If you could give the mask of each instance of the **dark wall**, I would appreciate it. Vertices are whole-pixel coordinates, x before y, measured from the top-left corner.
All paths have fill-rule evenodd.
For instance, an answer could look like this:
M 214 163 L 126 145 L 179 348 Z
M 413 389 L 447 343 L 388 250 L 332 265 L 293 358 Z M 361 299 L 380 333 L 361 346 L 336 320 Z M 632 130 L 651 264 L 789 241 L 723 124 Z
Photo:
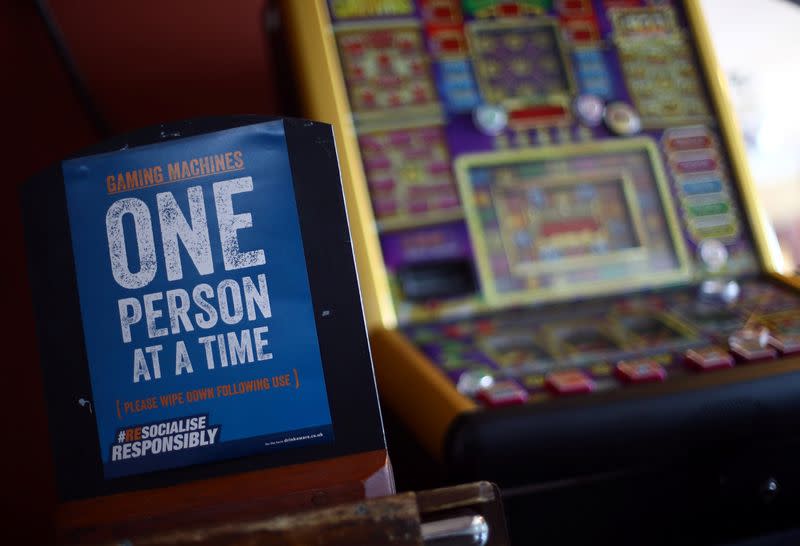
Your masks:
M 32 0 L 6 0 L 0 3 L 0 105 L 3 125 L 2 182 L 6 197 L 0 202 L 3 233 L 2 274 L 4 313 L 1 370 L 0 443 L 5 453 L 0 468 L 4 522 L 0 529 L 15 535 L 24 534 L 26 544 L 44 541 L 52 531 L 55 501 L 38 358 L 28 284 L 17 188 L 33 173 L 100 139 L 80 104 Z M 277 86 L 264 23 L 267 0 L 238 0 L 231 2 L 188 0 L 150 0 L 124 1 L 92 0 L 51 0 L 52 12 L 97 105 L 114 133 L 169 120 L 206 115 L 241 113 L 278 114 Z

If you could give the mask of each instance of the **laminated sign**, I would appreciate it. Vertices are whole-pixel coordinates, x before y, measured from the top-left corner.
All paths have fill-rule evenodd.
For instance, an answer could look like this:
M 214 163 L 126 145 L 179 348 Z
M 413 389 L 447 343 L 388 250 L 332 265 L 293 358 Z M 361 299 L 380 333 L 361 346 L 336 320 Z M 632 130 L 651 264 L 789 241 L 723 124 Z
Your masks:
M 333 435 L 283 123 L 271 122 L 131 149 L 63 161 L 63 172 L 84 334 L 104 476 L 113 477 L 313 443 L 332 442 Z
M 231 115 L 161 124 L 102 141 L 28 179 L 20 192 L 56 494 L 55 529 L 64 542 L 111 540 L 127 525 L 169 526 L 190 517 L 206 522 L 227 512 L 219 506 L 253 507 L 262 514 L 313 507 L 321 494 L 338 503 L 391 493 L 393 489 L 332 126 L 314 121 Z

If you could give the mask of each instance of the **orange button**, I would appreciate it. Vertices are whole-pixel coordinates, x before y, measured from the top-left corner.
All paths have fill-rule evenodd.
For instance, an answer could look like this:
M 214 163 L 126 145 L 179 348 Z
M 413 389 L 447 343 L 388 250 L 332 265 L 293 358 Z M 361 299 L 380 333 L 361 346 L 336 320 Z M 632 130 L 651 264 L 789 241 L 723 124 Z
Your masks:
M 734 364 L 734 359 L 726 350 L 715 346 L 688 350 L 685 355 L 686 364 L 700 371 L 708 371 L 725 368 L 731 368 Z
M 591 392 L 595 389 L 595 383 L 589 376 L 582 372 L 576 370 L 553 372 L 548 375 L 544 385 L 551 391 L 557 394 L 575 394 Z
M 623 361 L 617 362 L 616 371 L 617 377 L 626 382 L 631 383 L 636 383 L 657 382 L 664 381 L 667 375 L 666 370 L 654 360 L 648 359 L 639 359 L 641 360 Z

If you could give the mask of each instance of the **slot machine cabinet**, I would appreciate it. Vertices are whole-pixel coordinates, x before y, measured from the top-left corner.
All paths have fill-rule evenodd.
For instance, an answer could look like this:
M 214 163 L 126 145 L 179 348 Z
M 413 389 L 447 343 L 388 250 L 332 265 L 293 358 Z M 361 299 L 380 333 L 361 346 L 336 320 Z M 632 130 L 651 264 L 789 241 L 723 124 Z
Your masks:
M 305 114 L 334 123 L 378 381 L 383 401 L 456 476 L 494 479 L 508 491 L 684 459 L 705 460 L 716 473 L 722 453 L 781 453 L 783 463 L 757 469 L 761 456 L 749 467 L 767 477 L 777 467 L 789 472 L 800 390 L 800 283 L 775 273 L 738 132 L 698 2 L 632 0 L 408 0 L 363 2 L 321 0 L 283 5 Z

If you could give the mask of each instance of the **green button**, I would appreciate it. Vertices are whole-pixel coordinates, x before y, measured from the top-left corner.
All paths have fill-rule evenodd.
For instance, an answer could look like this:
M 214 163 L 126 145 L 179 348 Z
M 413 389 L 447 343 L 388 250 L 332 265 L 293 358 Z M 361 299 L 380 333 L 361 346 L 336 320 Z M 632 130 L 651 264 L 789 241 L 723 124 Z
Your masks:
M 730 208 L 728 203 L 721 202 L 717 203 L 713 203 L 702 205 L 688 206 L 690 214 L 694 216 L 704 216 L 722 214 L 729 212 Z

